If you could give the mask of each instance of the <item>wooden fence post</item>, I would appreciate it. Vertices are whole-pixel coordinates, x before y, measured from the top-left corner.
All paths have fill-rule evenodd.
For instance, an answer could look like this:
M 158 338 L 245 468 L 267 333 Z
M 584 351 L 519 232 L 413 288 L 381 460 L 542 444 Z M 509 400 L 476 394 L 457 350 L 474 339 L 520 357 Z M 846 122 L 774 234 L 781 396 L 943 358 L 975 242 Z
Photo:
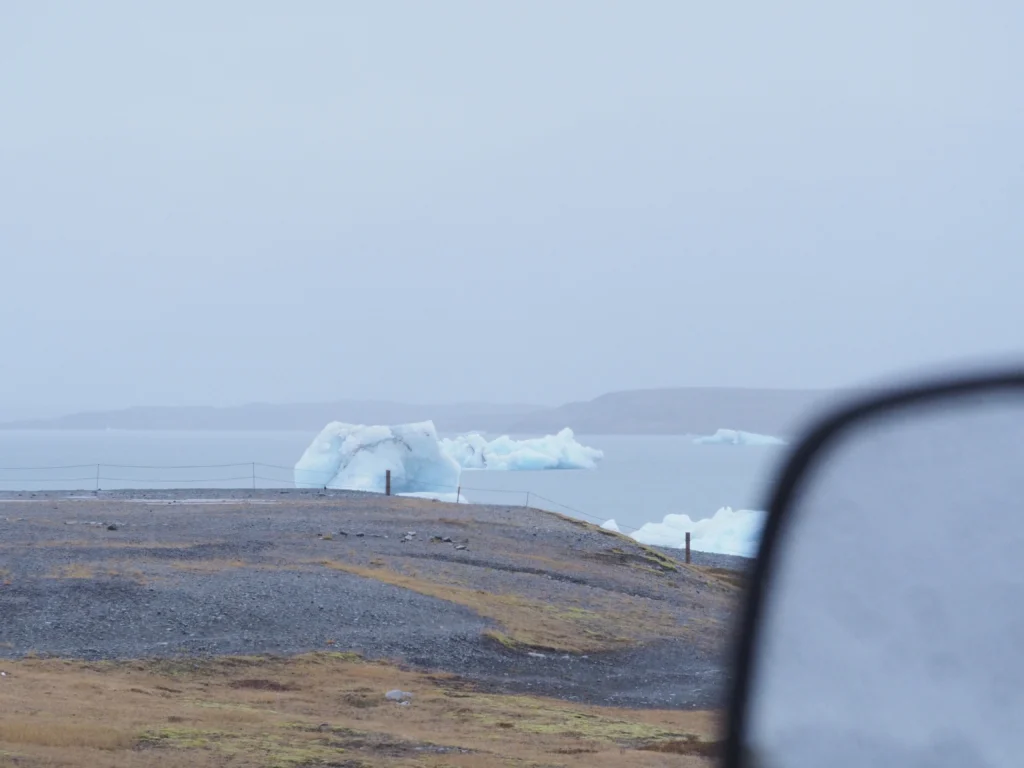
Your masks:
M 458 486 L 457 490 L 457 494 L 456 503 L 458 504 L 461 497 L 461 486 Z
M 385 494 L 390 497 L 391 493 L 391 471 L 389 468 L 386 472 L 386 485 Z
M 685 563 L 690 564 L 691 562 L 691 533 L 686 531 L 685 538 Z

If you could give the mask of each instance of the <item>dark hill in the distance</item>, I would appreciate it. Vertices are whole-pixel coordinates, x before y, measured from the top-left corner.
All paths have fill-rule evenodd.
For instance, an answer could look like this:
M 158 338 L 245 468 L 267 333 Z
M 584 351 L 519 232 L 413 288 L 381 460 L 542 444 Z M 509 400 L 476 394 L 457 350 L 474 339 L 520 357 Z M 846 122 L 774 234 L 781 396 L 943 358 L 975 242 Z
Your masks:
M 442 405 L 417 405 L 391 402 L 347 400 L 330 403 L 284 404 L 257 403 L 231 407 L 137 407 L 120 410 L 85 412 L 53 418 L 0 423 L 0 429 L 50 429 L 73 430 L 110 429 L 133 430 L 288 430 L 317 431 L 330 421 L 372 424 L 394 424 L 432 419 L 440 432 L 448 433 L 474 430 L 518 434 L 552 433 L 569 426 L 578 434 L 709 434 L 722 427 L 775 435 L 788 435 L 812 414 L 841 395 L 838 391 L 814 390 L 693 387 L 612 392 L 588 401 L 547 408 L 522 404 L 465 403 Z
M 555 408 L 532 412 L 514 422 L 511 431 L 525 433 L 545 433 L 568 425 L 581 434 L 711 434 L 720 427 L 781 436 L 790 433 L 811 415 L 841 395 L 837 391 L 695 387 L 623 391 L 606 394 L 590 401 L 570 403 Z
M 346 400 L 328 403 L 275 404 L 257 403 L 228 407 L 134 407 L 129 409 L 77 413 L 54 418 L 17 421 L 0 424 L 0 429 L 46 429 L 79 430 L 102 429 L 140 430 L 288 430 L 317 431 L 331 421 L 371 424 L 390 424 L 414 422 L 433 419 L 439 430 L 446 432 L 476 430 L 488 431 L 505 429 L 509 423 L 537 410 L 538 406 L 471 403 L 440 405 L 418 405 L 379 401 Z

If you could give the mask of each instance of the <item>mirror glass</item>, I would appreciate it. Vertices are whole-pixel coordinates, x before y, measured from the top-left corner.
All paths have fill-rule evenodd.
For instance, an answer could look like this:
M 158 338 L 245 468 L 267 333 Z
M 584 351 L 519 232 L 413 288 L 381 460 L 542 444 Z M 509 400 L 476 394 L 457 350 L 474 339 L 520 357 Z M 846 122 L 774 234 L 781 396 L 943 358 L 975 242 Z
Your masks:
M 749 765 L 759 768 L 932 767 L 1016 766 L 1024 764 L 1024 463 L 1024 396 L 1004 392 L 998 395 L 954 397 L 911 405 L 864 419 L 836 435 L 810 466 L 787 517 L 776 552 L 753 665 L 744 745 Z

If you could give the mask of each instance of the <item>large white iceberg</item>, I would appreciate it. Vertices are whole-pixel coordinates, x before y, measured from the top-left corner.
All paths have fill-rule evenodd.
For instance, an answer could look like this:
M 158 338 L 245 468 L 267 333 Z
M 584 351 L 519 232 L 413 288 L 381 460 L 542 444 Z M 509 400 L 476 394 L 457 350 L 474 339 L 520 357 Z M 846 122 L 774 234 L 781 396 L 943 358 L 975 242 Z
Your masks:
M 734 510 L 728 506 L 720 509 L 710 518 L 694 521 L 687 514 L 669 514 L 659 523 L 648 523 L 629 535 L 635 540 L 646 545 L 674 548 L 685 548 L 685 533 L 691 532 L 691 549 L 704 552 L 752 557 L 756 554 L 766 516 L 765 512 L 752 510 Z
M 425 492 L 455 492 L 459 484 L 461 468 L 457 462 L 442 451 L 434 423 L 428 422 L 391 426 L 367 426 L 333 422 L 325 427 L 306 450 L 293 469 L 296 487 L 341 489 L 384 492 L 386 471 L 391 470 L 391 489 L 394 494 Z
M 706 444 L 751 445 L 787 445 L 786 441 L 780 438 L 760 434 L 729 429 L 718 429 L 713 435 L 697 437 L 693 440 L 694 444 Z
M 476 433 L 439 440 L 434 423 L 428 422 L 390 426 L 367 426 L 334 422 L 326 426 L 308 447 L 293 469 L 296 487 L 342 489 L 384 492 L 386 470 L 391 470 L 393 494 L 428 494 L 431 499 L 450 496 L 455 500 L 462 469 L 518 470 L 593 469 L 603 456 L 601 451 L 583 446 L 576 441 L 571 430 L 565 429 L 556 435 L 515 441 L 506 435 L 491 441 Z
M 594 469 L 603 456 L 603 451 L 582 445 L 576 441 L 573 431 L 566 427 L 556 435 L 517 440 L 505 435 L 489 441 L 480 434 L 468 434 L 441 441 L 442 449 L 465 469 L 480 469 L 517 471 L 583 469 Z

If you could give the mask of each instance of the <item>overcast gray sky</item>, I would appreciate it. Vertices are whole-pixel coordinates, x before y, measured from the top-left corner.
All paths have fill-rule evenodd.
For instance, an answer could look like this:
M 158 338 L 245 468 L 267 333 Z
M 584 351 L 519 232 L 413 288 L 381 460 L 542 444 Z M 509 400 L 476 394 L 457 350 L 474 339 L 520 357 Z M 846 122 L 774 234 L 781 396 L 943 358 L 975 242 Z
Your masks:
M 374 397 L 426 402 L 468 399 L 554 403 L 623 388 L 674 385 L 831 386 L 924 364 L 1024 350 L 1024 4 L 1016 0 L 697 2 L 671 0 L 195 1 L 35 1 L 0 5 L 0 414 L 36 414 L 141 404 L 211 404 Z

